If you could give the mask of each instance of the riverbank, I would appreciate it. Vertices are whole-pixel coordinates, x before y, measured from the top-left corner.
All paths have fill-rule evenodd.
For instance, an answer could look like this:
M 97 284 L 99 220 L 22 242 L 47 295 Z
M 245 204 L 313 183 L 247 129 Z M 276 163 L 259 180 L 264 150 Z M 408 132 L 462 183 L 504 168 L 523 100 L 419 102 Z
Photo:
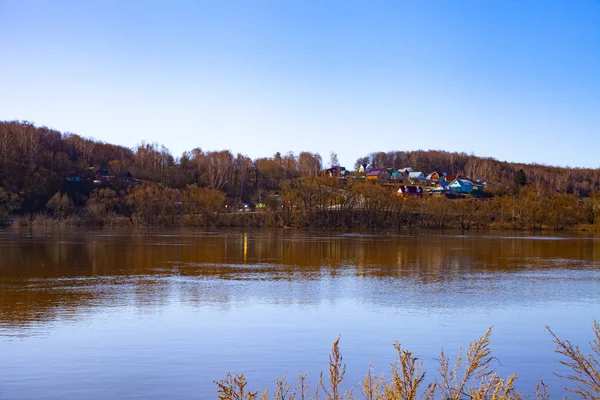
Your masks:
M 8 226 L 16 228 L 31 227 L 123 227 L 158 228 L 269 228 L 320 229 L 339 229 L 372 232 L 384 230 L 403 231 L 421 230 L 426 231 L 513 231 L 538 231 L 555 232 L 559 231 L 580 232 L 600 232 L 600 224 L 581 223 L 558 226 L 542 223 L 533 227 L 526 225 L 516 225 L 510 221 L 494 220 L 466 225 L 460 222 L 459 217 L 447 216 L 443 223 L 432 223 L 430 218 L 419 215 L 413 215 L 412 220 L 408 221 L 405 215 L 397 215 L 385 220 L 378 220 L 359 212 L 351 213 L 343 213 L 332 211 L 315 214 L 308 223 L 296 223 L 284 212 L 254 212 L 221 214 L 208 221 L 198 214 L 171 216 L 162 223 L 150 223 L 114 214 L 101 219 L 84 214 L 75 214 L 60 219 L 46 213 L 42 214 L 15 216 L 0 225 Z

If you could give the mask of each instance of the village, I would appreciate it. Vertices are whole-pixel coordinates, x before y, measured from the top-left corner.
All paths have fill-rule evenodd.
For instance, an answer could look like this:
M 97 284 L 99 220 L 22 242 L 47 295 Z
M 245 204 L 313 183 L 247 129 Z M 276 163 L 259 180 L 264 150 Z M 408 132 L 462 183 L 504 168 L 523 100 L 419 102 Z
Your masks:
M 356 172 L 352 173 L 342 166 L 335 166 L 322 171 L 322 176 L 343 179 L 353 179 L 357 181 L 367 181 L 391 187 L 396 189 L 396 195 L 403 198 L 414 197 L 422 197 L 426 195 L 432 195 L 445 196 L 449 198 L 454 198 L 470 196 L 477 198 L 484 197 L 485 187 L 503 185 L 499 183 L 491 183 L 479 179 L 471 180 L 461 175 L 434 171 L 426 175 L 421 171 L 416 171 L 409 167 L 396 170 L 389 168 L 377 168 L 371 164 L 361 164 Z

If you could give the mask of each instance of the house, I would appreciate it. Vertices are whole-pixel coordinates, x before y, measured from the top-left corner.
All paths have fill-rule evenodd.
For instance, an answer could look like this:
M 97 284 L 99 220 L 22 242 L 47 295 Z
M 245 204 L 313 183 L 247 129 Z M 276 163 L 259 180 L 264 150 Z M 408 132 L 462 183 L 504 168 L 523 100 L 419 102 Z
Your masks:
M 399 170 L 397 171 L 393 171 L 391 174 L 391 179 L 400 182 L 404 180 L 404 176 L 402 172 Z
M 323 171 L 322 170 L 322 175 L 328 177 L 342 177 L 346 175 L 346 169 L 343 167 L 337 166 L 335 166 L 330 168 Z
M 414 183 L 415 182 L 421 181 L 425 179 L 425 175 L 421 172 L 409 172 L 408 175 L 409 180 Z
M 97 184 L 108 183 L 110 182 L 110 178 L 109 171 L 106 169 L 100 169 L 96 171 L 95 176 L 93 183 Z
M 359 167 L 358 172 L 361 173 L 367 173 L 373 169 L 374 168 L 372 164 L 361 164 Z
M 429 192 L 433 195 L 439 195 L 439 196 L 443 195 L 447 197 L 454 197 L 457 195 L 457 191 L 447 185 L 445 186 L 439 186 L 430 190 Z
M 239 212 L 251 212 L 255 211 L 256 207 L 253 203 L 247 202 L 242 202 L 239 206 L 237 210 Z
M 391 178 L 391 174 L 388 169 L 384 168 L 374 168 L 367 173 L 367 178 L 368 180 L 389 181 Z
M 437 172 L 433 172 L 429 174 L 425 179 L 429 181 L 438 181 L 440 177 L 440 176 Z
M 74 175 L 69 175 L 69 176 L 65 178 L 65 182 L 66 181 L 70 183 L 79 183 L 82 181 L 82 177 L 78 175 L 72 174 Z
M 396 195 L 405 199 L 409 197 L 422 197 L 423 195 L 423 189 L 421 186 L 413 185 L 402 185 L 398 190 L 396 194 Z
M 455 180 L 458 179 L 463 179 L 463 177 L 462 176 L 457 174 L 458 175 L 445 175 L 443 178 L 446 182 L 451 183 Z
M 461 179 L 457 178 L 449 184 L 449 187 L 454 189 L 455 190 L 459 193 L 468 194 L 472 193 L 473 189 L 473 185 L 470 181 L 463 179 Z
M 128 186 L 142 182 L 139 180 L 134 178 L 130 171 L 126 171 L 116 172 L 112 172 L 107 169 L 100 169 L 96 171 L 95 176 L 93 183 L 99 185 L 103 184 L 115 186 Z
M 473 191 L 480 192 L 484 192 L 485 187 L 484 183 L 476 181 L 477 182 L 472 182 L 473 187 Z

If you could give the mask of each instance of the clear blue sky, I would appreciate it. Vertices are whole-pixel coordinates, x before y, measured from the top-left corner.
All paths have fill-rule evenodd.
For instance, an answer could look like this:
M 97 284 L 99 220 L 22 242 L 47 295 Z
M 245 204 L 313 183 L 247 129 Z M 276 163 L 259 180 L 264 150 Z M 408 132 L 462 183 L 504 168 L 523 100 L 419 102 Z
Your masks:
M 188 148 L 228 149 L 255 157 L 302 150 L 317 151 L 327 160 L 330 151 L 337 151 L 341 163 L 351 167 L 357 158 L 372 151 L 435 149 L 462 151 L 504 160 L 591 167 L 600 167 L 600 0 L 418 0 L 406 1 L 296 0 L 132 1 L 128 0 L 68 1 L 0 0 L 0 120 L 25 120 L 109 142 L 133 146 L 144 140 L 167 145 L 176 156 Z

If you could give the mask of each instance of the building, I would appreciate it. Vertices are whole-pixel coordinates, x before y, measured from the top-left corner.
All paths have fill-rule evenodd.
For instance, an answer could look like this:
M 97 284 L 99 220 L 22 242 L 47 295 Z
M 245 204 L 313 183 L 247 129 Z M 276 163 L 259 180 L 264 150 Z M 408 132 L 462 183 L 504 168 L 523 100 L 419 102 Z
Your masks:
M 421 186 L 413 185 L 402 185 L 398 190 L 396 194 L 396 195 L 405 199 L 409 197 L 422 197 L 423 195 L 423 189 Z
M 337 166 L 335 166 L 330 168 L 323 171 L 322 170 L 322 175 L 328 177 L 342 177 L 346 175 L 346 169 L 343 167 Z
M 367 179 L 370 180 L 385 181 L 389 181 L 391 178 L 391 174 L 388 169 L 384 168 L 374 168 L 367 173 Z
M 473 185 L 470 181 L 463 179 L 456 179 L 450 183 L 449 187 L 453 189 L 458 193 L 467 194 L 469 194 L 473 192 Z
M 424 176 L 423 172 L 409 172 L 408 175 L 408 179 L 412 182 L 418 182 L 420 181 L 425 180 L 425 174 Z
M 396 181 L 401 182 L 404 180 L 404 174 L 399 170 L 397 171 L 393 171 L 391 174 L 391 179 Z
M 431 172 L 426 178 L 426 180 L 431 181 L 438 181 L 440 177 L 440 175 L 436 172 Z
M 374 168 L 372 164 L 361 164 L 359 167 L 358 172 L 361 173 L 366 173 L 370 172 Z
M 443 178 L 446 182 L 451 183 L 455 180 L 458 179 L 462 179 L 464 178 L 460 175 L 445 175 Z

